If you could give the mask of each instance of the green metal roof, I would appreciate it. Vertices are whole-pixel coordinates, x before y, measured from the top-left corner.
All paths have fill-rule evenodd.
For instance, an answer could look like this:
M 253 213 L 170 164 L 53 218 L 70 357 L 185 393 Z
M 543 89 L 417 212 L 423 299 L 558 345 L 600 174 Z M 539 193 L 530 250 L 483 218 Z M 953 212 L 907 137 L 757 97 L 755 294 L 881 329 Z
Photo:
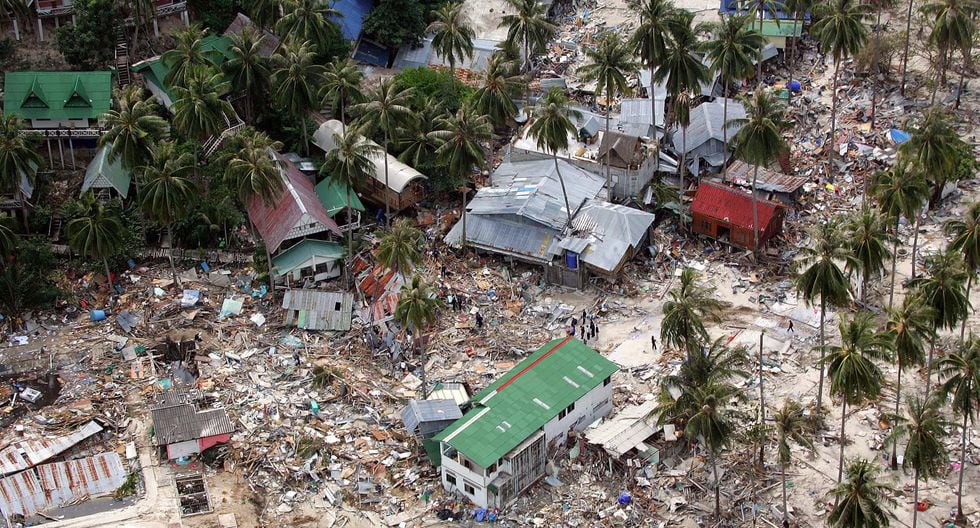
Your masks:
M 93 188 L 114 188 L 122 198 L 127 197 L 131 182 L 131 173 L 122 167 L 121 160 L 118 159 L 109 164 L 109 151 L 111 143 L 99 149 L 87 168 L 81 190 L 81 194 Z
M 496 462 L 556 416 L 564 409 L 600 384 L 618 369 L 616 365 L 577 339 L 567 338 L 549 342 L 502 377 L 474 396 L 470 401 L 474 405 L 465 415 L 439 434 L 433 439 L 447 443 L 484 469 Z
M 800 37 L 802 33 L 803 23 L 798 23 L 794 24 L 792 20 L 783 20 L 778 23 L 774 20 L 763 20 L 761 32 L 763 36 L 770 37 Z M 758 24 L 758 20 L 753 20 L 753 27 Z
M 343 259 L 345 252 L 344 248 L 336 243 L 313 239 L 304 239 L 272 258 L 273 270 L 276 276 L 284 276 L 315 257 L 323 261 Z
M 145 60 L 133 65 L 133 70 L 143 76 L 145 82 L 150 83 L 157 87 L 167 95 L 171 102 L 175 99 L 171 87 L 166 85 L 164 81 L 172 68 L 163 62 L 161 55 L 153 58 Z M 217 35 L 208 35 L 201 40 L 202 52 L 219 68 L 223 63 L 232 58 L 230 48 L 232 40 L 228 37 Z M 165 100 L 163 105 L 170 107 Z
M 316 194 L 326 210 L 327 214 L 332 218 L 339 212 L 346 208 L 347 202 L 347 186 L 333 182 L 329 179 L 325 179 L 315 186 Z M 365 208 L 355 192 L 350 192 L 350 202 L 353 209 L 364 212 Z
M 96 119 L 110 109 L 113 74 L 109 71 L 72 72 L 68 71 L 23 71 L 5 73 L 3 112 L 19 116 L 24 119 Z

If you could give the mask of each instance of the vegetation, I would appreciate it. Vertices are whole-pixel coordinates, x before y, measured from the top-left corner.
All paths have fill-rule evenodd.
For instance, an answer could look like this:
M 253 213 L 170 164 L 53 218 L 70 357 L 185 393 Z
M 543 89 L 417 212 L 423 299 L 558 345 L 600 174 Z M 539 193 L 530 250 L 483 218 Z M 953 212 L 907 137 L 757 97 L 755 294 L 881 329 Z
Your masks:
M 364 19 L 363 29 L 372 40 L 385 47 L 393 54 L 403 46 L 419 46 L 427 26 L 428 5 L 418 0 L 380 0 Z
M 103 69 L 113 60 L 115 44 L 115 32 L 109 29 L 118 27 L 120 21 L 113 0 L 76 0 L 72 3 L 74 23 L 63 25 L 56 33 L 58 50 L 69 65 L 81 70 L 94 70 Z
M 944 401 L 950 400 L 953 411 L 962 418 L 961 428 L 961 461 L 966 461 L 967 422 L 976 423 L 977 414 L 980 409 L 980 338 L 972 336 L 955 351 L 939 361 L 937 368 L 941 384 L 939 389 Z M 957 521 L 966 522 L 962 504 L 965 463 L 960 463 L 957 493 Z
M 450 64 L 450 76 L 454 84 L 456 80 L 455 68 L 457 63 L 467 58 L 473 59 L 473 41 L 475 33 L 470 24 L 465 13 L 461 2 L 444 4 L 434 12 L 434 20 L 426 29 L 426 33 L 433 34 L 432 46 L 438 56 Z
M 671 290 L 663 307 L 664 316 L 661 326 L 661 340 L 665 346 L 669 346 L 694 354 L 708 339 L 707 331 L 704 325 L 705 321 L 719 321 L 724 304 L 716 299 L 711 288 L 696 283 L 698 276 L 697 272 L 690 268 L 686 268 L 681 272 L 679 285 Z
M 576 117 L 577 111 L 569 109 L 567 96 L 557 88 L 551 90 L 539 103 L 535 113 L 535 119 L 528 131 L 528 136 L 536 141 L 537 146 L 552 153 L 556 171 L 562 191 L 567 217 L 566 228 L 570 227 L 572 222 L 572 213 L 564 180 L 561 174 L 558 162 L 558 151 L 568 151 L 569 145 L 568 137 L 576 134 L 577 130 L 572 121 L 572 117 Z
M 925 392 L 928 397 L 931 384 L 935 346 L 935 337 L 940 329 L 953 330 L 960 320 L 967 317 L 970 303 L 965 294 L 965 287 L 968 277 L 962 258 L 959 254 L 949 251 L 941 251 L 925 259 L 927 275 L 913 280 L 910 285 L 917 290 L 921 302 L 932 310 L 932 320 L 933 332 L 927 362 L 927 380 Z
M 952 427 L 951 422 L 947 421 L 943 414 L 942 407 L 944 402 L 936 396 L 925 400 L 915 397 L 909 397 L 906 402 L 907 417 L 894 417 L 898 422 L 893 429 L 890 439 L 894 447 L 902 439 L 906 439 L 906 446 L 904 452 L 903 469 L 912 469 L 914 473 L 914 486 L 912 506 L 913 516 L 913 528 L 917 527 L 917 521 L 920 478 L 924 480 L 945 475 L 949 460 L 948 454 L 943 441 L 946 435 L 946 430 Z
M 422 245 L 423 233 L 413 226 L 411 219 L 403 218 L 395 222 L 394 227 L 381 238 L 377 255 L 378 262 L 387 269 L 400 274 L 405 278 L 422 262 L 422 253 L 420 249 Z
M 895 490 L 889 485 L 879 480 L 880 471 L 874 462 L 862 459 L 855 459 L 848 464 L 846 480 L 837 484 L 829 494 L 837 501 L 827 520 L 829 526 L 833 528 L 888 528 L 894 515 L 891 510 L 898 504 L 892 496 Z
M 426 361 L 425 346 L 423 334 L 425 328 L 435 322 L 437 309 L 442 306 L 441 300 L 437 297 L 428 284 L 423 281 L 419 275 L 415 275 L 410 286 L 402 290 L 393 316 L 402 328 L 413 333 L 415 345 L 419 353 L 419 360 L 421 375 L 422 399 L 428 395 L 428 388 L 426 382 L 425 367 Z

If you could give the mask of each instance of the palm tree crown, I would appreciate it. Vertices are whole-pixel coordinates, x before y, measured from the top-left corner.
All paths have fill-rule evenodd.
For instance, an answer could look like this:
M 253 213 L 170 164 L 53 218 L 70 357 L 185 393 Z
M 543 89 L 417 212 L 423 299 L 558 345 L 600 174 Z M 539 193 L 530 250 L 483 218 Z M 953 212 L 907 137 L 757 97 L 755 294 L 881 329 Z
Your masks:
M 264 133 L 251 131 L 238 135 L 242 142 L 242 146 L 227 163 L 225 177 L 242 205 L 247 206 L 253 197 L 259 197 L 266 205 L 273 205 L 282 192 L 284 185 L 279 166 L 272 158 L 270 153 L 281 148 L 283 144 L 271 140 Z
M 440 143 L 438 137 L 439 123 L 443 115 L 443 111 L 439 103 L 431 98 L 426 98 L 419 111 L 415 112 L 415 119 L 411 120 L 403 131 L 401 139 L 401 145 L 404 149 L 399 156 L 400 160 L 407 163 L 416 168 L 425 163 L 431 163 L 435 158 L 435 153 Z
M 572 211 L 568 199 L 566 187 L 558 165 L 558 152 L 567 150 L 569 145 L 569 136 L 574 136 L 577 130 L 572 122 L 571 117 L 581 115 L 577 111 L 570 109 L 568 99 L 561 90 L 554 88 L 539 101 L 535 114 L 535 120 L 531 125 L 528 131 L 528 136 L 536 140 L 537 146 L 552 153 L 564 200 L 567 218 L 566 226 L 570 226 L 572 222 Z
M 684 350 L 695 350 L 709 338 L 704 325 L 704 320 L 717 320 L 724 304 L 715 297 L 713 288 L 696 284 L 698 273 L 690 268 L 685 268 L 680 275 L 680 284 L 669 292 L 669 300 L 663 305 L 664 316 L 661 327 L 661 339 L 665 346 L 671 346 Z
M 862 459 L 857 459 L 848 464 L 846 480 L 837 484 L 831 492 L 839 501 L 828 517 L 828 525 L 834 528 L 887 528 L 893 515 L 891 511 L 897 504 L 891 494 L 895 491 L 891 486 L 879 480 L 880 470 L 874 462 Z
M 967 316 L 971 304 L 965 293 L 965 285 L 968 279 L 968 275 L 961 255 L 952 251 L 941 251 L 928 257 L 925 266 L 927 275 L 914 279 L 910 284 L 920 292 L 920 300 L 926 305 L 933 309 L 935 328 L 953 329 L 957 323 Z
M 115 108 L 110 109 L 104 116 L 106 131 L 99 139 L 99 146 L 109 146 L 108 161 L 113 162 L 118 159 L 124 168 L 132 170 L 149 158 L 153 146 L 167 137 L 169 132 L 166 121 L 156 113 L 157 107 L 153 99 L 143 99 L 143 88 L 136 85 L 130 85 L 115 94 Z
M 188 82 L 188 78 L 194 71 L 215 65 L 213 61 L 203 48 L 203 41 L 208 31 L 195 24 L 175 33 L 175 47 L 162 54 L 161 59 L 164 65 L 170 68 L 164 80 L 167 85 L 173 87 L 185 86 Z
M 437 311 L 442 304 L 429 285 L 424 282 L 419 275 L 415 275 L 409 288 L 402 290 L 394 314 L 395 319 L 405 330 L 410 329 L 414 332 L 415 342 L 420 352 L 422 391 L 423 399 L 427 394 L 427 387 L 425 379 L 425 365 L 426 361 L 424 344 L 422 334 L 423 328 L 433 323 L 437 316 Z
M 543 49 L 548 41 L 557 33 L 559 27 L 547 18 L 547 7 L 536 0 L 508 0 L 508 4 L 515 9 L 514 13 L 503 16 L 499 27 L 508 27 L 507 41 L 512 45 L 522 50 L 524 55 L 524 70 L 529 72 L 533 53 Z
M 346 127 L 346 109 L 350 105 L 359 103 L 363 98 L 361 87 L 363 73 L 350 59 L 338 59 L 326 66 L 323 77 L 323 88 L 321 92 L 322 101 L 321 106 L 328 107 L 340 112 L 341 121 Z
M 375 144 L 367 140 L 353 129 L 349 129 L 341 134 L 335 134 L 333 140 L 335 147 L 326 154 L 326 161 L 321 170 L 336 187 L 345 189 L 347 209 L 349 215 L 351 208 L 351 194 L 354 188 L 368 178 L 373 176 L 375 168 L 372 157 L 381 154 L 381 149 Z M 347 229 L 348 257 L 353 255 L 353 229 Z
M 221 73 L 211 69 L 206 68 L 191 71 L 186 78 L 186 86 L 174 86 L 173 123 L 176 128 L 188 137 L 200 140 L 220 133 L 227 128 L 229 121 L 228 116 L 234 115 L 234 110 L 231 105 L 223 96 L 228 93 L 230 86 Z
M 874 208 L 865 206 L 861 211 L 849 219 L 846 228 L 848 232 L 848 244 L 854 257 L 849 272 L 860 272 L 862 288 L 861 293 L 862 299 L 866 298 L 869 280 L 881 277 L 884 273 L 886 261 L 892 256 L 887 244 L 891 238 L 886 229 L 884 217 Z
M 36 173 L 36 169 L 40 167 L 43 161 L 37 150 L 39 139 L 37 135 L 21 133 L 21 121 L 16 115 L 0 113 L 0 188 L 5 192 L 12 192 L 19 187 L 21 176 L 27 176 L 29 180 L 33 179 Z
M 344 16 L 341 12 L 330 7 L 326 0 L 285 0 L 283 7 L 284 16 L 276 24 L 276 33 L 297 42 L 309 42 L 310 47 L 318 54 L 324 53 L 331 38 L 339 35 L 339 27 L 332 20 Z
M 489 117 L 492 123 L 497 127 L 502 127 L 517 114 L 517 107 L 511 98 L 521 90 L 523 76 L 517 75 L 515 71 L 515 63 L 511 62 L 501 50 L 493 53 L 488 61 L 484 77 L 483 86 L 473 94 L 473 106 L 476 111 Z
M 426 33 L 434 33 L 432 44 L 433 48 L 439 56 L 448 62 L 455 81 L 455 65 L 465 58 L 473 58 L 473 41 L 475 33 L 467 18 L 462 2 L 449 2 L 441 6 L 433 12 L 434 20 L 427 28 Z
M 826 7 L 826 11 L 812 27 L 812 32 L 820 42 L 823 50 L 830 53 L 835 63 L 840 63 L 843 59 L 854 55 L 863 47 L 867 39 L 867 29 L 863 24 L 868 15 L 868 7 L 853 0 L 832 0 Z
M 67 230 L 70 247 L 90 258 L 103 261 L 107 278 L 110 274 L 108 263 L 108 258 L 116 254 L 121 248 L 123 241 L 124 227 L 118 216 L 108 209 L 106 205 L 96 198 L 92 192 L 88 191 L 82 198 L 82 203 L 85 209 L 85 213 L 67 223 Z
M 970 339 L 960 345 L 959 349 L 941 360 L 938 365 L 939 378 L 942 382 L 940 389 L 943 401 L 950 400 L 953 410 L 962 417 L 961 428 L 961 462 L 966 460 L 967 431 L 968 421 L 976 423 L 977 413 L 980 408 L 980 339 L 971 334 Z M 965 520 L 962 503 L 965 463 L 960 463 L 957 499 L 957 518 L 961 521 Z
M 421 231 L 413 226 L 411 220 L 403 218 L 396 221 L 391 231 L 384 235 L 379 244 L 377 259 L 385 268 L 400 274 L 404 277 L 411 273 L 415 266 L 422 262 L 422 254 L 420 249 L 423 245 L 423 235 Z
M 700 84 L 709 80 L 709 71 L 699 59 L 691 54 L 691 51 L 697 49 L 698 45 L 694 24 L 694 15 L 686 10 L 676 10 L 668 20 L 669 36 L 667 43 L 666 54 L 655 72 L 654 82 L 665 82 L 666 91 L 669 97 L 675 97 L 682 92 L 700 93 Z
M 489 140 L 492 136 L 492 127 L 486 116 L 479 115 L 467 105 L 463 105 L 454 115 L 443 117 L 440 123 L 441 130 L 436 133 L 441 145 L 436 150 L 436 157 L 443 163 L 447 163 L 450 174 L 458 180 L 465 179 L 475 165 L 482 169 L 487 165 L 481 142 Z
M 761 50 L 765 43 L 765 39 L 758 29 L 754 29 L 748 15 L 741 15 L 722 18 L 715 28 L 715 34 L 713 39 L 702 43 L 701 49 L 711 61 L 711 70 L 718 72 L 724 84 L 728 85 L 737 80 L 743 79 L 751 75 L 754 63 L 760 59 Z
M 229 47 L 230 58 L 222 66 L 223 71 L 227 74 L 232 89 L 245 94 L 248 112 L 251 116 L 254 97 L 268 90 L 271 73 L 267 63 L 267 59 L 263 56 L 262 47 L 266 37 L 262 33 L 247 25 L 241 33 L 231 35 L 231 43 Z

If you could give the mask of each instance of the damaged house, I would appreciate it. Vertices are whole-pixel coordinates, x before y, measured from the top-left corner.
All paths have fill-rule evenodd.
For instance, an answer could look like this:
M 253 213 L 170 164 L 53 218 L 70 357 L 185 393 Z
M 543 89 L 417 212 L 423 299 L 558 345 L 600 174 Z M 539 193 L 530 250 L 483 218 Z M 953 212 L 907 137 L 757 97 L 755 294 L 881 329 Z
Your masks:
M 754 250 L 753 217 L 753 201 L 751 195 L 738 189 L 706 181 L 699 186 L 690 209 L 693 229 L 697 233 L 702 234 L 739 247 Z M 775 202 L 759 199 L 757 203 L 759 227 L 759 245 L 764 247 L 767 241 L 781 232 L 783 219 L 785 215 L 785 207 Z
M 458 493 L 481 508 L 502 508 L 512 502 L 524 491 L 545 475 L 546 460 L 553 447 L 565 441 L 570 431 L 582 431 L 598 419 L 606 416 L 612 411 L 612 390 L 611 377 L 619 367 L 573 337 L 549 342 L 471 399 L 466 413 L 434 438 L 440 445 L 440 469 L 442 484 L 447 491 Z
M 175 390 L 171 390 L 154 396 L 150 406 L 153 429 L 153 445 L 165 450 L 167 459 L 171 460 L 201 453 L 217 444 L 229 442 L 234 427 L 225 409 L 198 410 L 187 393 Z
M 583 286 L 590 273 L 614 280 L 623 263 L 634 255 L 643 244 L 654 219 L 652 214 L 625 207 L 614 206 L 602 200 L 604 182 L 601 177 L 577 167 L 564 160 L 559 160 L 557 165 L 551 160 L 503 162 L 492 175 L 492 186 L 480 189 L 467 206 L 465 216 L 446 234 L 446 243 L 454 247 L 466 245 L 511 259 L 543 266 L 547 282 L 579 288 Z M 561 171 L 565 183 L 573 226 L 568 226 L 568 218 L 557 170 Z
M 760 166 L 756 180 L 755 185 L 757 195 L 761 198 L 780 202 L 790 207 L 794 207 L 803 193 L 804 186 L 808 181 L 807 177 L 792 176 L 767 168 Z M 736 160 L 727 169 L 725 177 L 727 183 L 751 190 L 755 166 Z
M 725 98 L 719 98 L 714 101 L 703 103 L 690 111 L 690 124 L 686 129 L 686 139 L 683 127 L 676 126 L 671 130 L 670 145 L 679 158 L 686 150 L 685 160 L 691 175 L 698 176 L 704 171 L 717 173 L 730 157 L 731 152 L 725 152 L 724 143 L 724 129 L 725 123 L 724 108 Z M 746 115 L 744 106 L 736 100 L 728 99 L 727 118 L 729 122 L 735 119 L 744 119 Z M 729 149 L 732 149 L 732 139 L 742 125 L 729 124 L 727 130 Z

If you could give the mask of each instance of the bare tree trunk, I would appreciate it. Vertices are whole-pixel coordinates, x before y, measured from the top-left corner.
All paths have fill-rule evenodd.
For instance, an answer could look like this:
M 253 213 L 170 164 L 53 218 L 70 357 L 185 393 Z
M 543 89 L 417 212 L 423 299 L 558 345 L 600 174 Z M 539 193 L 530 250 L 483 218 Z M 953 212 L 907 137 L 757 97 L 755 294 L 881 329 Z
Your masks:
M 759 31 L 761 34 L 763 30 L 764 12 L 765 8 L 764 3 L 765 0 L 758 0 L 759 22 L 760 24 Z M 762 73 L 762 63 L 763 61 L 760 55 L 757 62 L 757 84 L 761 84 L 763 82 Z
M 816 411 L 819 415 L 822 411 L 822 399 L 824 379 L 824 367 L 823 363 L 825 352 L 825 332 L 824 327 L 825 320 L 826 304 L 822 295 L 821 297 L 820 328 L 820 356 L 819 367 L 820 371 L 819 375 L 817 401 L 816 403 L 817 407 Z
M 564 180 L 560 172 L 558 163 L 557 150 L 553 152 L 553 157 L 556 171 L 562 191 L 565 206 L 567 215 L 567 222 L 566 227 L 570 227 L 572 223 L 572 212 L 570 208 Z
M 420 354 L 420 368 L 421 378 L 422 400 L 426 399 L 428 394 L 426 380 L 426 353 L 423 341 L 423 336 L 420 328 L 416 328 L 417 344 Z
M 111 295 L 113 288 L 112 280 L 107 258 L 104 257 L 103 260 L 107 281 L 108 287 Z
M 912 528 L 917 528 L 918 501 L 919 491 L 919 473 L 918 469 L 914 469 L 914 480 L 913 503 L 913 511 Z
M 927 360 L 927 376 L 924 400 L 927 400 L 930 394 L 933 362 L 935 347 L 936 334 L 938 331 L 937 325 L 934 325 L 933 329 L 934 331 L 932 336 L 930 339 L 930 348 Z
M 832 91 L 831 128 L 829 142 L 829 146 L 827 175 L 829 177 L 833 170 L 833 162 L 835 158 L 836 148 L 835 140 L 836 132 L 836 118 L 838 101 L 837 88 L 839 76 L 839 69 L 840 61 L 835 61 L 835 66 L 832 84 Z
M 919 214 L 916 210 L 915 217 L 913 224 L 914 232 L 913 239 L 913 243 L 911 259 L 911 273 L 910 277 L 915 280 L 916 276 L 916 272 L 915 271 L 916 267 L 917 247 Z
M 897 263 L 897 251 L 899 242 L 898 235 L 898 230 L 899 222 L 897 218 L 894 230 L 894 236 L 893 253 L 891 273 L 891 282 L 888 307 L 890 311 L 893 307 L 893 303 L 895 286 Z
M 384 191 L 385 195 L 385 226 L 386 228 L 390 227 L 391 220 L 390 220 L 389 177 L 388 159 L 389 133 L 386 126 L 384 138 L 384 151 L 383 156 L 385 161 L 384 165 L 385 173 L 385 187 Z
M 611 163 L 612 142 L 608 136 L 610 127 L 610 115 L 612 100 L 611 87 L 607 86 L 606 97 L 605 135 L 603 140 L 607 142 L 606 161 L 606 174 L 607 186 L 609 194 L 608 198 L 611 203 L 613 200 L 613 187 L 611 179 Z
M 794 66 L 792 63 L 798 47 L 800 38 L 796 36 L 800 16 L 805 16 L 805 12 L 801 14 L 794 13 L 792 46 L 789 51 L 790 64 L 788 65 L 789 77 L 787 84 L 787 91 L 788 97 L 787 102 L 787 106 L 791 105 L 793 92 L 789 87 L 793 80 Z
M 753 253 L 757 255 L 759 250 L 758 201 L 756 191 L 757 177 L 759 170 L 759 166 L 755 165 L 753 173 L 752 186 L 751 184 L 752 198 L 753 226 Z
M 906 32 L 902 63 L 902 71 L 900 87 L 900 93 L 904 98 L 907 78 L 908 57 L 910 45 L 910 41 L 911 23 L 913 11 L 913 4 L 914 0 L 909 0 L 908 6 L 907 17 Z
M 939 87 L 940 85 L 945 83 L 945 76 L 947 52 L 945 48 L 940 50 L 940 75 L 935 84 L 931 96 L 930 105 L 934 105 Z
M 686 188 L 685 183 L 686 161 L 687 148 L 686 144 L 687 130 L 687 126 L 685 126 L 682 135 L 682 141 L 683 151 L 681 159 L 681 165 L 679 168 L 679 191 L 681 204 L 683 204 L 683 196 Z
M 847 402 L 846 397 L 842 401 L 842 414 L 841 423 L 840 440 L 839 463 L 837 480 L 837 484 L 841 484 L 842 480 L 844 457 L 845 438 L 846 412 Z M 835 499 L 835 506 L 836 504 L 839 499 Z
M 168 253 L 169 258 L 169 262 L 171 267 L 174 284 L 179 288 L 183 287 L 182 286 L 177 275 L 173 256 L 173 252 L 175 248 L 175 240 L 173 234 L 172 225 L 172 221 L 167 227 L 168 235 L 170 239 L 170 247 Z
M 346 200 L 347 209 L 346 214 L 348 218 L 347 233 L 347 242 L 348 252 L 345 260 L 346 260 L 348 264 L 345 268 L 345 273 L 347 276 L 347 288 L 350 289 L 353 283 L 352 270 L 353 259 L 352 258 L 353 254 L 352 247 L 353 227 L 351 224 L 352 211 L 351 206 L 351 188 L 349 184 L 347 187 Z M 315 266 L 314 268 L 314 278 L 315 276 Z
M 787 506 L 786 476 L 785 465 L 780 464 L 781 473 L 782 489 L 782 504 L 783 522 L 782 524 L 783 528 L 789 528 L 789 524 Z
M 970 294 L 975 271 L 973 270 L 969 270 L 968 279 L 966 290 L 966 299 L 970 299 Z M 961 323 L 960 342 L 961 346 L 964 343 L 966 322 L 969 316 L 968 313 Z
M 649 86 L 652 111 L 653 123 L 653 130 L 654 136 L 657 146 L 657 157 L 656 166 L 659 166 L 660 141 L 657 135 L 657 127 L 656 120 L 657 122 L 656 101 L 656 91 L 655 89 L 656 83 L 654 79 L 655 69 L 652 64 L 649 69 L 650 69 L 651 86 Z M 666 122 L 665 127 L 666 129 Z
M 967 62 L 965 62 L 969 59 L 965 56 L 963 56 L 964 62 L 960 66 L 960 78 L 958 84 L 955 104 L 954 108 L 959 109 L 961 100 L 961 96 L 965 83 L 965 75 L 967 66 Z
M 763 354 L 764 331 L 760 333 L 758 359 L 759 357 L 759 380 L 760 410 L 759 421 L 760 429 L 764 427 L 766 418 L 765 398 L 764 387 Z M 765 440 L 760 442 L 759 457 L 759 467 L 764 469 L 765 459 Z
M 895 415 L 897 417 L 899 416 L 901 399 L 901 387 L 903 366 L 900 357 L 898 360 L 898 374 L 896 394 Z M 892 470 L 898 470 L 897 455 L 897 442 L 892 442 L 892 448 L 890 460 L 890 466 Z
M 958 482 L 957 501 L 957 520 L 963 522 L 966 518 L 962 508 L 963 486 L 965 467 L 967 463 L 966 460 L 966 446 L 967 424 L 970 413 L 964 413 L 963 419 L 961 439 L 961 456 Z
M 720 504 L 720 484 L 717 469 L 717 463 L 715 455 L 712 449 L 708 448 L 709 457 L 712 467 L 712 471 L 714 482 L 715 512 L 716 519 L 721 517 Z
M 728 124 L 727 114 L 728 104 L 727 89 L 725 95 L 723 105 L 723 122 L 722 126 L 723 136 L 723 153 L 724 155 L 722 169 L 722 180 L 725 181 L 727 174 L 727 170 L 728 164 L 727 164 L 729 152 L 728 145 L 728 129 L 727 122 Z M 724 88 L 728 88 L 726 84 Z

